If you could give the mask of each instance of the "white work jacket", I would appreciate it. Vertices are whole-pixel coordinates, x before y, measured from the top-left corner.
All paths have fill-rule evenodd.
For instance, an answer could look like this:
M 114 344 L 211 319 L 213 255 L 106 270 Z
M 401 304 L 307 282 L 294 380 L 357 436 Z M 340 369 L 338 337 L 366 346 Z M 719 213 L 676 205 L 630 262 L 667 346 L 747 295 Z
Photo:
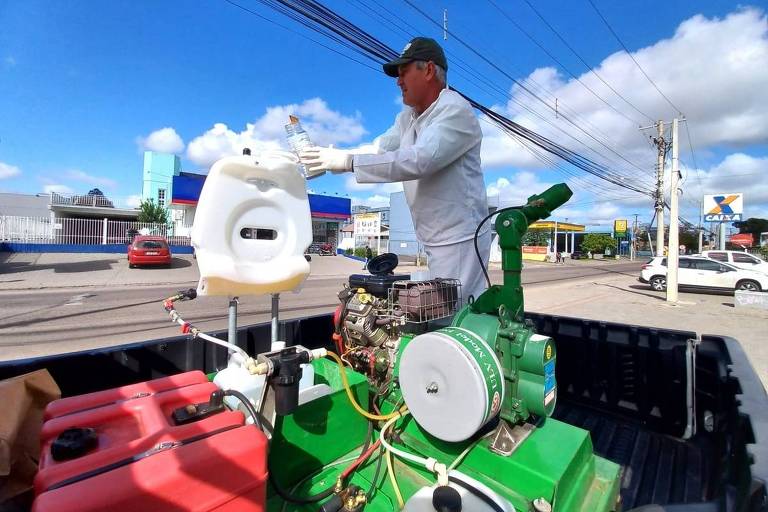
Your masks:
M 481 167 L 480 153 L 482 134 L 478 121 L 469 103 L 457 93 L 444 88 L 437 99 L 418 117 L 409 106 L 399 114 L 393 126 L 375 141 L 378 154 L 361 154 L 353 156 L 353 169 L 358 183 L 377 183 L 402 182 L 406 199 L 410 209 L 418 239 L 426 245 L 439 246 L 465 241 L 473 237 L 478 224 L 488 213 L 486 192 Z

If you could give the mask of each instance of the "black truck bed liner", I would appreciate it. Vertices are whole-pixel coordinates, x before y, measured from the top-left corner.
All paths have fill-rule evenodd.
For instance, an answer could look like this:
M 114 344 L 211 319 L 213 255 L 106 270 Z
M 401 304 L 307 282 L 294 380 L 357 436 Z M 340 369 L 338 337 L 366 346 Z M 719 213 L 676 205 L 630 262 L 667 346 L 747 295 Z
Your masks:
M 737 341 L 725 337 L 703 336 L 698 344 L 696 364 L 696 420 L 699 427 L 692 439 L 682 440 L 686 424 L 685 348 L 694 333 L 527 313 L 537 332 L 554 338 L 558 355 L 557 375 L 558 395 L 557 418 L 589 430 L 597 453 L 623 466 L 621 489 L 624 510 L 648 504 L 659 504 L 653 511 L 696 512 L 703 511 L 739 512 L 768 510 L 765 485 L 768 480 L 768 396 Z M 97 350 L 0 363 L 0 380 L 46 367 L 62 389 L 63 396 L 73 396 L 195 369 L 211 372 L 227 366 L 227 349 L 180 336 Z M 332 330 L 331 314 L 280 322 L 280 339 L 314 348 L 330 341 Z M 270 323 L 241 327 L 238 332 L 238 344 L 250 353 L 264 352 L 270 346 Z M 225 340 L 226 330 L 212 334 Z
M 654 432 L 632 420 L 603 413 L 592 408 L 562 401 L 555 410 L 554 417 L 569 424 L 583 428 L 591 433 L 595 453 L 622 466 L 621 495 L 623 506 L 628 508 L 651 503 L 661 504 L 676 503 L 696 503 L 709 500 L 712 496 L 712 461 L 715 457 L 715 448 L 690 441 L 684 441 L 667 435 Z

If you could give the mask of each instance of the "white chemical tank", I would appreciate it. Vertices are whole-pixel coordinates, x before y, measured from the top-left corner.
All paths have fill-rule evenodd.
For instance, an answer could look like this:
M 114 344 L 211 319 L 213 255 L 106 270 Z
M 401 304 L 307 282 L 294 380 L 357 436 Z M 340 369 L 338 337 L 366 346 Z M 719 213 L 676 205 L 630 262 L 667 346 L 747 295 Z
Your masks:
M 419 335 L 413 338 L 402 351 L 399 370 L 400 384 L 404 401 L 417 423 L 432 435 L 444 441 L 455 442 L 466 440 L 499 413 L 504 392 L 504 382 L 501 364 L 492 348 L 481 338 L 467 329 L 456 327 L 447 327 L 439 330 Z
M 312 242 L 312 225 L 305 180 L 298 170 L 298 158 L 291 153 L 283 151 L 267 151 L 259 154 L 227 157 L 216 162 L 210 170 L 199 199 L 191 237 L 200 273 L 200 279 L 197 291 L 199 295 L 218 295 L 237 296 L 275 293 L 294 290 L 309 276 L 310 267 L 303 254 Z

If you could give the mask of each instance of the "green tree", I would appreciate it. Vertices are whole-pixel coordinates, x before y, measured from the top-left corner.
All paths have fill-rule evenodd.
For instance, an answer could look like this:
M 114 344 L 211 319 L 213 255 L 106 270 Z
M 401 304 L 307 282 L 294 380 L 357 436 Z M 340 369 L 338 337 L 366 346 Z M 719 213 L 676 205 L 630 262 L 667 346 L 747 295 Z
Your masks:
M 140 211 L 137 219 L 139 222 L 150 223 L 169 224 L 169 215 L 167 209 L 154 203 L 153 199 L 149 199 L 148 201 L 141 200 L 139 207 Z
M 548 243 L 548 232 L 539 230 L 528 230 L 522 238 L 522 244 L 530 246 L 546 246 Z
M 590 251 L 593 253 L 603 253 L 606 248 L 611 248 L 612 252 L 616 250 L 616 242 L 611 235 L 604 234 L 589 233 L 584 236 L 581 246 L 582 251 L 586 252 Z

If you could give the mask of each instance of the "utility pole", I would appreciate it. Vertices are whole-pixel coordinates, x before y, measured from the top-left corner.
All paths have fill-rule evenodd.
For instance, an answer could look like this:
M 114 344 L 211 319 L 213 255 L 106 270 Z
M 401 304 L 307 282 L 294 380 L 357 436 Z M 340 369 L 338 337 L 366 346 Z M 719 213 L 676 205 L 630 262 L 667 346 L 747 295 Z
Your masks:
M 664 246 L 664 192 L 663 185 L 665 156 L 667 147 L 664 137 L 664 123 L 662 119 L 657 122 L 657 137 L 653 139 L 654 143 L 657 147 L 658 153 L 656 180 L 656 199 L 655 206 L 657 222 L 657 231 L 655 256 L 663 256 Z
M 633 261 L 635 260 L 637 249 L 637 240 L 638 222 L 638 218 L 639 214 L 634 213 L 635 220 L 634 221 L 632 233 L 631 251 L 630 256 L 630 260 Z
M 678 210 L 678 168 L 679 162 L 678 119 L 674 118 L 672 124 L 672 164 L 670 186 L 670 215 L 669 238 L 669 248 L 667 258 L 667 283 L 666 298 L 667 302 L 677 302 L 678 298 L 678 277 L 679 255 Z
M 700 254 L 703 249 L 703 201 L 701 201 L 700 204 L 699 228 L 698 233 L 698 253 Z

